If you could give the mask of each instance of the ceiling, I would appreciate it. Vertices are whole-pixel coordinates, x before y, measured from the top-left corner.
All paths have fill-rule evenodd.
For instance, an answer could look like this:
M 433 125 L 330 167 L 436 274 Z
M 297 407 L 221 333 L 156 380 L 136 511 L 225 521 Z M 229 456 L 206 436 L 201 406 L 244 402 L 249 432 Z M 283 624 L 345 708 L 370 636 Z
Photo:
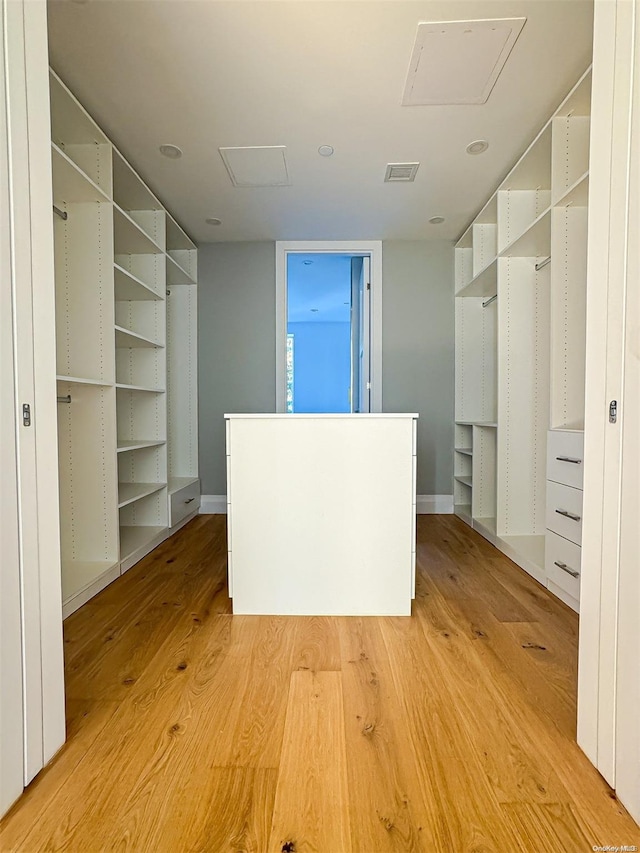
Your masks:
M 593 0 L 255 0 L 50 0 L 49 11 L 51 65 L 196 241 L 378 239 L 456 239 L 589 63 L 592 38 Z M 486 104 L 449 106 L 400 106 L 418 22 L 514 17 L 528 19 Z M 218 147 L 285 145 L 291 186 L 251 188 L 232 186 Z M 383 183 L 387 162 L 421 162 L 415 183 Z M 159 154 L 158 145 L 169 142 L 183 149 L 182 159 L 170 160 Z M 464 148 L 479 137 L 489 141 L 489 150 L 478 156 L 469 156 Z M 336 151 L 330 158 L 318 155 L 319 145 L 332 145 Z M 205 224 L 208 216 L 223 220 L 219 227 Z M 428 224 L 432 216 L 446 217 L 441 225 Z

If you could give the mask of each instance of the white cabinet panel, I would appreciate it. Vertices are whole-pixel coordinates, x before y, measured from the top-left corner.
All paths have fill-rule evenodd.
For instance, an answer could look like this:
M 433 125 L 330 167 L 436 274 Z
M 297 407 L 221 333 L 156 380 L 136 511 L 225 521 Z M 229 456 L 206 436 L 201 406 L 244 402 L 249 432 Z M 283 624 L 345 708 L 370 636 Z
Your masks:
M 170 495 L 170 503 L 171 511 L 170 526 L 173 527 L 189 515 L 196 511 L 200 506 L 200 480 L 194 482 Z
M 554 583 L 578 601 L 580 593 L 580 581 L 581 547 L 551 531 L 547 531 L 545 564 L 547 580 Z
M 583 488 L 584 454 L 584 432 L 572 431 L 552 430 L 548 432 L 547 449 L 547 479 L 579 489 Z

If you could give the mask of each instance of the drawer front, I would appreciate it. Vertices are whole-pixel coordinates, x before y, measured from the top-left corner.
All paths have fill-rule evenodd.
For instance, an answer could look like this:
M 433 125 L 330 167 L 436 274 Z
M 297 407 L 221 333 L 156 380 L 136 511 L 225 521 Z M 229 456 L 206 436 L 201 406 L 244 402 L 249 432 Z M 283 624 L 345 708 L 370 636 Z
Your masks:
M 545 564 L 547 581 L 551 581 L 577 600 L 580 596 L 580 578 L 581 548 L 575 544 L 550 531 L 546 531 Z
M 579 545 L 581 544 L 582 523 L 582 504 L 583 494 L 581 490 L 549 481 L 547 483 L 546 525 L 548 529 Z
M 552 430 L 548 432 L 547 447 L 547 479 L 579 489 L 583 489 L 583 453 L 584 437 L 582 432 L 572 432 Z
M 171 518 L 170 523 L 172 527 L 181 521 L 200 507 L 200 482 L 199 480 L 173 493 L 170 498 L 171 504 Z

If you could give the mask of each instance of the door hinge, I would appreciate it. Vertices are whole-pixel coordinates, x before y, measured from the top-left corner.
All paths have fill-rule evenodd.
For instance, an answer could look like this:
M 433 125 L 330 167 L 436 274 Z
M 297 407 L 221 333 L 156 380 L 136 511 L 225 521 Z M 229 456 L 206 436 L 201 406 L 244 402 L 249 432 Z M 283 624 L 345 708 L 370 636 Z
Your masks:
M 366 390 L 369 391 L 371 390 L 371 382 L 367 382 L 366 385 Z
M 367 291 L 370 291 L 371 287 L 371 283 L 369 281 L 366 286 Z
M 31 426 L 31 411 L 30 404 L 25 403 L 22 407 L 23 426 L 27 427 Z
M 609 405 L 609 422 L 613 424 L 617 422 L 617 400 L 612 400 Z

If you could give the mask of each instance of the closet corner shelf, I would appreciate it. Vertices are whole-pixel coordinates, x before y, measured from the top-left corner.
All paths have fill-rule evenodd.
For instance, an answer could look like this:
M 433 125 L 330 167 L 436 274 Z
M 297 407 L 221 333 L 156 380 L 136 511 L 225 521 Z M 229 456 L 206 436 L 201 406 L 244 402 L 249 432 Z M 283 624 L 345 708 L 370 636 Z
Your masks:
M 167 285 L 171 286 L 186 285 L 195 285 L 196 283 L 194 279 L 170 254 L 166 253 L 166 257 L 167 263 L 166 267 Z
M 467 504 L 462 505 L 454 505 L 454 514 L 459 517 L 470 525 L 472 524 L 471 506 Z
M 56 378 L 57 382 L 104 387 L 111 387 L 115 383 L 98 379 L 94 379 L 62 375 L 57 375 Z
M 164 440 L 119 440 L 117 443 L 117 453 L 121 453 L 146 448 L 150 448 L 159 446 L 163 446 L 167 442 Z
M 195 476 L 190 477 L 169 477 L 168 490 L 170 495 L 173 494 L 183 488 L 197 482 L 199 478 Z
M 116 383 L 116 389 L 123 390 L 135 391 L 151 393 L 165 393 L 165 389 L 161 388 L 156 388 L 144 386 L 141 386 L 123 383 Z
M 470 447 L 461 448 L 456 447 L 455 450 L 458 453 L 470 456 L 472 456 L 472 448 Z
M 143 498 L 153 494 L 166 487 L 166 483 L 118 483 L 118 493 L 119 497 L 118 510 Z
M 499 254 L 498 258 L 515 257 L 535 257 L 548 256 L 550 252 L 550 241 L 551 209 L 549 206 L 522 234 L 503 249 Z
M 471 476 L 455 475 L 454 478 L 457 481 L 469 487 L 472 487 L 472 480 Z
M 497 281 L 497 257 L 491 260 L 484 268 L 456 293 L 456 297 L 482 297 L 491 296 L 496 293 Z
M 122 563 L 130 558 L 136 551 L 146 546 L 155 539 L 164 535 L 167 531 L 167 527 L 155 526 L 120 526 L 120 558 Z
M 141 301 L 162 300 L 163 296 L 155 291 L 148 285 L 115 262 L 114 264 L 115 301 Z
M 553 207 L 566 207 L 570 206 L 579 207 L 584 207 L 588 206 L 589 181 L 589 171 L 587 170 L 579 179 L 572 184 L 558 200 L 553 203 Z
M 142 347 L 151 348 L 164 348 L 164 344 L 159 343 L 137 333 L 131 331 L 123 327 L 115 325 L 115 342 L 116 348 L 138 348 Z
M 53 201 L 57 205 L 68 203 L 84 203 L 97 202 L 110 203 L 110 197 L 55 143 L 51 141 L 52 155 Z
M 114 216 L 114 251 L 116 255 L 127 254 L 164 254 L 163 250 L 141 227 L 131 216 L 114 202 L 113 206 Z

